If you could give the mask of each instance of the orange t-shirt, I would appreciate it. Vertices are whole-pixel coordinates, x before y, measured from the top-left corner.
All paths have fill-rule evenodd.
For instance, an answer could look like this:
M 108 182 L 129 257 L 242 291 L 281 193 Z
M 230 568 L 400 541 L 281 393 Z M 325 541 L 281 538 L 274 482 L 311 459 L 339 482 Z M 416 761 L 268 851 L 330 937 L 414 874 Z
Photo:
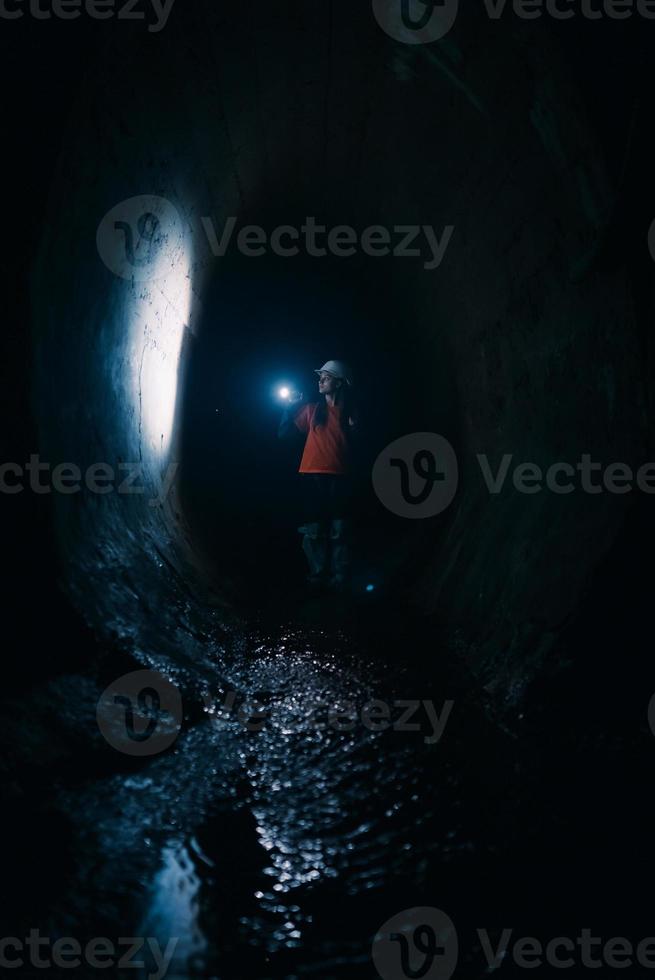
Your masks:
M 346 434 L 341 425 L 341 407 L 327 405 L 327 423 L 312 429 L 312 422 L 318 403 L 304 405 L 295 419 L 295 424 L 301 432 L 308 433 L 299 469 L 300 473 L 345 474 L 348 469 L 348 443 Z

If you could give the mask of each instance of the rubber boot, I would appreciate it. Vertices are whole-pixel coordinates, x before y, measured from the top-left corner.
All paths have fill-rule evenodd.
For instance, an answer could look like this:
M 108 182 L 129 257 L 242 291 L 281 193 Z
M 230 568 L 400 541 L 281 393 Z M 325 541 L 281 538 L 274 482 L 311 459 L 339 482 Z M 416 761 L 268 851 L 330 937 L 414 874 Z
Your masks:
M 342 590 L 348 586 L 350 577 L 350 552 L 348 536 L 349 529 L 348 522 L 342 519 L 332 519 L 330 526 L 331 558 L 330 562 L 331 570 L 330 585 L 338 590 Z
M 308 579 L 310 583 L 315 584 L 325 581 L 328 569 L 328 547 L 327 530 L 325 526 L 318 522 L 304 524 L 297 529 L 303 534 L 302 547 L 308 563 L 309 569 Z

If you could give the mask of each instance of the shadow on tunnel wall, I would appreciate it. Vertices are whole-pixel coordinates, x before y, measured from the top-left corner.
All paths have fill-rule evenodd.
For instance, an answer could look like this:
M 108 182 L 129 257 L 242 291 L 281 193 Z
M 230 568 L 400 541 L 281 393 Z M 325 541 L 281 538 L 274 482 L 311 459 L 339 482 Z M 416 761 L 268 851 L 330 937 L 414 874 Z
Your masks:
M 637 461 L 644 442 L 636 332 L 629 282 L 622 266 L 601 270 L 594 259 L 610 220 L 613 190 L 587 116 L 547 34 L 522 25 L 521 39 L 469 8 L 443 43 L 411 49 L 381 34 L 366 5 L 342 18 L 330 4 L 293 0 L 284 19 L 270 8 L 251 10 L 202 2 L 178 13 L 179 27 L 146 50 L 117 36 L 78 103 L 53 189 L 50 218 L 34 276 L 36 373 L 34 400 L 43 451 L 81 464 L 139 462 L 146 491 L 142 496 L 96 495 L 57 499 L 57 527 L 66 585 L 92 625 L 126 640 L 141 658 L 174 660 L 180 623 L 190 624 L 196 599 L 213 603 L 224 620 L 247 581 L 259 581 L 271 559 L 260 539 L 262 525 L 272 534 L 276 561 L 292 514 L 268 503 L 284 497 L 287 475 L 270 445 L 277 424 L 269 397 L 279 371 L 307 371 L 333 354 L 330 335 L 350 349 L 376 430 L 372 445 L 419 419 L 447 428 L 460 456 L 460 486 L 453 506 L 436 521 L 399 523 L 376 509 L 369 527 L 388 533 L 396 555 L 416 557 L 410 598 L 418 614 L 435 614 L 457 632 L 470 665 L 502 695 L 515 699 L 542 665 L 621 526 L 627 505 L 621 496 L 489 494 L 480 476 L 477 454 L 486 454 L 494 471 L 507 452 L 518 462 L 578 461 L 582 450 L 603 461 Z M 213 257 L 201 218 L 268 224 L 274 200 L 281 219 L 318 214 L 328 225 L 454 225 L 453 241 L 440 268 L 428 273 L 417 260 L 291 263 L 283 277 L 276 262 Z M 150 279 L 122 278 L 101 262 L 96 246 L 97 226 L 112 208 L 141 194 L 167 201 L 176 217 L 177 248 L 163 235 L 163 263 Z M 275 493 L 267 495 L 251 477 L 262 460 L 274 475 Z M 157 502 L 175 463 L 181 469 L 166 498 Z

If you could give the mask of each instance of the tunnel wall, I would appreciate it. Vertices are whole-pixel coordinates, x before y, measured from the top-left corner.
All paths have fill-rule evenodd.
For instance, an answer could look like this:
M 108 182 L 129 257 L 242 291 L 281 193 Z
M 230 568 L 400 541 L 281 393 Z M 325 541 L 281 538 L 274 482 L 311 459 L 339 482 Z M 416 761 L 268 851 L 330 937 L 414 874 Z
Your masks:
M 447 324 L 460 413 L 460 491 L 420 587 L 420 601 L 458 629 L 469 659 L 487 686 L 510 701 L 519 699 L 532 678 L 545 666 L 552 668 L 559 633 L 590 586 L 594 570 L 622 527 L 630 496 L 517 492 L 511 485 L 511 473 L 501 494 L 488 493 L 477 457 L 483 453 L 496 473 L 504 454 L 512 455 L 512 465 L 534 462 L 545 472 L 556 461 L 576 465 L 584 452 L 603 465 L 625 462 L 635 471 L 648 458 L 642 375 L 629 268 L 601 261 L 616 196 L 584 110 L 554 51 L 534 45 L 517 45 L 509 72 L 491 87 L 483 81 L 493 75 L 483 57 L 477 57 L 468 84 L 484 104 L 484 119 L 474 139 L 464 127 L 459 152 L 460 180 L 452 180 L 450 201 L 457 233 L 449 259 L 448 288 L 424 294 L 421 319 L 428 331 L 435 320 Z M 484 174 L 476 158 L 477 146 L 484 146 Z
M 278 202 L 288 221 L 310 213 L 331 224 L 454 224 L 452 247 L 440 269 L 428 275 L 418 264 L 395 264 L 394 287 L 407 296 L 408 319 L 386 343 L 400 343 L 412 328 L 432 347 L 438 371 L 455 375 L 458 431 L 445 434 L 458 446 L 461 470 L 460 492 L 434 539 L 434 558 L 417 589 L 416 602 L 461 629 L 468 658 L 483 679 L 509 697 L 519 697 L 526 678 L 543 666 L 560 625 L 575 607 L 595 564 L 622 526 L 623 499 L 504 494 L 492 499 L 481 485 L 475 454 L 486 453 L 494 465 L 504 452 L 538 463 L 579 458 L 581 445 L 611 462 L 638 450 L 639 426 L 630 392 L 637 374 L 630 298 L 624 270 L 599 270 L 594 253 L 606 225 L 613 194 L 586 117 L 546 32 L 525 24 L 509 32 L 468 10 L 446 41 L 412 50 L 383 35 L 365 5 L 344 19 L 331 4 L 290 2 L 261 9 L 254 31 L 251 11 L 201 4 L 176 15 L 169 31 L 148 42 L 118 34 L 73 114 L 35 274 L 36 405 L 43 452 L 79 463 L 140 459 L 150 498 L 177 451 L 175 422 L 164 451 L 151 425 L 144 431 L 143 383 L 154 391 L 179 347 L 178 374 L 181 386 L 205 283 L 214 263 L 199 218 L 255 220 Z M 194 546 L 172 491 L 164 508 L 150 507 L 146 499 L 84 496 L 56 500 L 66 581 L 89 619 L 140 642 L 157 631 L 146 598 L 170 587 L 171 568 L 183 581 Z M 176 207 L 188 245 L 157 283 L 131 283 L 116 276 L 100 262 L 95 242 L 98 224 L 113 206 L 138 194 L 158 195 Z M 443 390 L 434 389 L 435 420 L 443 416 Z M 406 533 L 436 534 L 430 526 Z
M 207 264 L 195 256 L 193 239 L 188 235 L 198 190 L 193 155 L 188 145 L 186 162 L 173 135 L 189 126 L 189 95 L 171 83 L 166 104 L 168 140 L 149 110 L 145 87 L 140 98 L 133 97 L 129 72 L 124 76 L 118 50 L 109 50 L 107 74 L 82 98 L 71 120 L 59 171 L 53 182 L 51 211 L 34 272 L 35 371 L 34 402 L 39 423 L 41 456 L 55 463 L 70 460 L 85 472 L 96 463 L 108 464 L 115 472 L 114 488 L 138 472 L 135 490 L 55 496 L 57 534 L 62 558 L 63 583 L 94 628 L 119 640 L 143 658 L 174 663 L 182 657 L 202 657 L 202 642 L 194 653 L 188 637 L 197 631 L 193 612 L 205 570 L 197 563 L 174 477 L 179 457 L 179 418 L 185 374 L 201 305 L 203 277 Z M 176 222 L 173 228 L 169 212 L 160 215 L 164 242 L 157 242 L 155 265 L 131 280 L 109 266 L 98 237 L 102 217 L 137 219 L 130 205 L 113 215 L 115 206 L 143 193 L 168 202 Z M 208 145 L 195 148 L 202 158 L 226 155 L 220 133 L 211 133 Z M 219 188 L 230 209 L 238 206 L 233 180 Z M 220 593 L 214 584 L 212 597 L 225 615 Z M 115 118 L 116 127 L 105 128 L 106 118 Z

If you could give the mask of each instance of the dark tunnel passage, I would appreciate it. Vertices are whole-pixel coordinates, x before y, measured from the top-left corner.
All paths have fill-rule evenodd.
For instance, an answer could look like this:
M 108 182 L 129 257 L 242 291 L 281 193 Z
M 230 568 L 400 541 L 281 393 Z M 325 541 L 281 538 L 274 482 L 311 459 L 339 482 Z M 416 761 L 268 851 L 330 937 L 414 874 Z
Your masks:
M 153 758 L 115 758 L 100 736 L 85 750 L 94 778 L 74 766 L 51 785 L 53 833 L 70 865 L 41 895 L 44 923 L 90 935 L 89 900 L 107 933 L 181 937 L 173 963 L 180 976 L 369 976 L 370 941 L 380 923 L 408 906 L 439 905 L 462 922 L 541 922 L 544 928 L 570 927 L 580 909 L 600 927 L 629 910 L 637 925 L 646 912 L 624 898 L 629 871 L 645 838 L 648 813 L 632 778 L 645 758 L 644 717 L 620 745 L 614 727 L 635 705 L 604 700 L 622 688 L 609 647 L 631 646 L 629 676 L 645 671 L 642 647 L 619 620 L 591 625 L 590 600 L 630 616 L 642 505 L 623 493 L 520 493 L 510 481 L 490 494 L 479 462 L 548 465 L 582 459 L 640 467 L 652 447 L 641 310 L 630 265 L 606 258 L 617 212 L 617 170 L 554 37 L 526 23 L 513 33 L 468 8 L 445 42 L 413 49 L 380 33 L 366 3 L 342 18 L 340 4 L 291 1 L 259 9 L 256 31 L 248 8 L 202 2 L 177 12 L 178 29 L 145 46 L 121 36 L 106 47 L 77 100 L 51 190 L 49 218 L 33 271 L 34 407 L 43 458 L 138 469 L 141 492 L 57 495 L 53 516 L 63 589 L 101 649 L 92 677 L 53 679 L 43 697 L 62 697 L 61 751 L 73 744 L 82 700 L 94 717 L 97 694 L 132 669 L 159 671 L 182 692 L 186 711 L 175 746 Z M 277 387 L 288 382 L 311 394 L 315 368 L 334 356 L 352 361 L 365 426 L 356 527 L 354 594 L 349 601 L 297 602 L 303 568 L 296 526 L 298 445 L 279 444 Z M 321 227 L 454 229 L 438 268 L 425 269 L 429 256 L 253 256 L 212 248 L 226 224 L 301 227 L 311 215 Z M 460 476 L 453 504 L 427 521 L 404 520 L 386 509 L 371 485 L 371 466 L 386 445 L 410 432 L 440 432 L 456 450 Z M 420 729 L 403 733 L 357 725 L 307 734 L 298 724 L 312 705 L 400 704 L 420 699 Z M 122 265 L 106 230 L 145 211 L 156 213 L 159 228 L 143 265 Z M 264 706 L 268 721 L 261 732 L 235 718 L 235 704 Z M 583 641 L 598 654 L 598 674 L 591 683 Z M 586 735 L 572 721 L 586 691 Z M 563 728 L 553 733 L 549 714 L 556 699 Z M 596 847 L 607 862 L 599 885 Z M 468 976 L 483 976 L 471 953 Z
M 315 292 L 328 294 L 359 367 L 375 419 L 383 400 L 400 396 L 409 421 L 443 433 L 460 451 L 458 501 L 435 527 L 399 531 L 434 538 L 434 560 L 414 590 L 425 610 L 443 609 L 454 624 L 466 623 L 477 667 L 484 671 L 502 645 L 503 684 L 510 685 L 527 647 L 540 648 L 535 669 L 624 520 L 624 500 L 607 496 L 503 493 L 490 498 L 475 455 L 485 453 L 495 471 L 507 450 L 518 461 L 579 460 L 581 439 L 594 460 L 637 460 L 645 431 L 634 387 L 640 354 L 626 269 L 593 266 L 613 207 L 612 190 L 579 99 L 545 34 L 526 31 L 523 43 L 498 33 L 487 49 L 480 38 L 490 26 L 468 14 L 442 52 L 395 46 L 378 37 L 366 10 L 343 25 L 336 16 L 325 42 L 328 11 L 294 11 L 291 31 L 271 11 L 253 40 L 246 14 L 203 9 L 185 14 L 184 44 L 171 37 L 149 51 L 107 51 L 101 78 L 76 113 L 53 193 L 53 213 L 34 277 L 48 301 L 36 300 L 37 360 L 36 404 L 44 446 L 57 458 L 141 462 L 149 497 L 157 498 L 179 448 L 189 367 L 207 332 L 219 337 L 222 361 L 215 364 L 243 427 L 264 410 L 251 386 L 282 366 L 284 343 L 311 376 L 311 359 L 331 357 L 328 328 L 301 299 L 308 282 L 303 262 L 286 259 L 297 321 L 289 327 L 283 300 L 266 297 L 265 259 L 241 257 L 238 273 L 252 313 L 235 306 L 236 283 L 211 252 L 207 218 L 219 235 L 231 215 L 241 224 L 297 224 L 311 214 L 328 227 L 417 224 L 456 228 L 441 266 L 427 273 L 421 260 L 356 257 L 314 264 Z M 118 499 L 58 502 L 71 589 L 94 593 L 79 601 L 109 622 L 131 607 L 115 576 L 116 563 L 136 567 L 135 580 L 169 581 L 169 562 L 178 567 L 195 548 L 173 488 L 162 507 L 149 507 L 144 498 Z M 162 216 L 164 241 L 144 280 L 129 281 L 97 261 L 95 218 L 143 191 L 170 202 Z M 337 304 L 355 284 L 360 311 L 352 331 Z M 252 358 L 231 371 L 230 347 L 246 349 L 252 337 Z M 373 378 L 377 366 L 393 375 L 393 397 Z M 71 292 L 62 261 L 85 287 Z M 342 288 L 332 267 L 340 263 L 352 285 Z M 48 367 L 53 356 L 62 364 L 56 388 Z M 115 127 L 96 127 L 97 118 L 115 119 Z M 255 44 L 253 70 L 243 74 Z M 85 424 L 59 425 L 60 417 Z M 246 333 L 236 321 L 249 316 Z
M 407 589 L 409 568 L 417 568 L 428 543 L 414 535 L 413 545 L 368 487 L 376 450 L 408 432 L 432 430 L 457 432 L 456 394 L 448 367 L 448 348 L 434 350 L 408 320 L 402 303 L 386 285 L 390 259 L 373 258 L 355 271 L 344 268 L 343 259 L 324 257 L 318 269 L 315 259 L 266 257 L 224 260 L 205 295 L 195 343 L 190 354 L 182 409 L 180 452 L 180 496 L 195 544 L 230 597 L 230 606 L 244 611 L 271 605 L 279 608 L 288 585 L 302 579 L 302 555 L 295 539 L 303 501 L 295 474 L 302 447 L 301 437 L 281 444 L 275 436 L 282 405 L 276 389 L 288 379 L 311 399 L 318 386 L 311 367 L 325 363 L 327 350 L 346 351 L 357 375 L 357 398 L 365 417 L 358 452 L 357 560 L 353 581 L 355 592 L 369 589 L 393 591 L 401 577 Z M 440 404 L 435 408 L 433 390 L 436 384 Z M 261 222 L 275 228 L 275 220 Z

